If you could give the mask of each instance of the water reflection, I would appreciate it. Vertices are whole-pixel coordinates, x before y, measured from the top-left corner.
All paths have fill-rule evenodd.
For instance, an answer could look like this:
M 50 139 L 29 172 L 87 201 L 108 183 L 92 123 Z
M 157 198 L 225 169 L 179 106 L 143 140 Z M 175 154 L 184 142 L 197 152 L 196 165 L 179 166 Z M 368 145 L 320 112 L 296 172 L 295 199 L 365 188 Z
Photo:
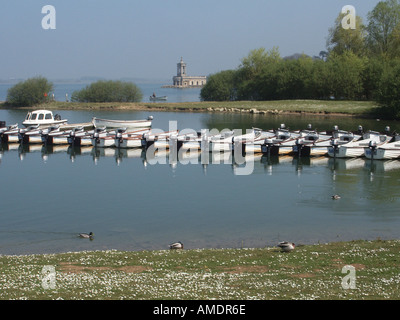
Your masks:
M 18 158 L 23 162 L 25 158 L 40 154 L 44 162 L 50 161 L 54 154 L 65 154 L 73 162 L 82 157 L 91 157 L 95 166 L 104 158 L 115 158 L 115 165 L 119 165 L 124 161 L 130 161 L 127 159 L 140 159 L 144 169 L 153 165 L 167 165 L 175 170 L 180 165 L 199 165 L 205 174 L 209 165 L 230 165 L 234 175 L 252 174 L 265 174 L 272 175 L 278 166 L 292 166 L 294 173 L 300 175 L 305 168 L 319 166 L 331 169 L 333 180 L 337 180 L 339 174 L 345 172 L 348 177 L 361 169 L 369 171 L 368 180 L 373 181 L 378 173 L 400 170 L 400 160 L 372 160 L 364 158 L 331 158 L 326 156 L 316 157 L 302 157 L 286 155 L 278 156 L 257 154 L 235 156 L 234 151 L 216 152 L 203 152 L 199 150 L 189 150 L 182 152 L 174 153 L 169 149 L 162 149 L 148 150 L 140 148 L 125 149 L 115 148 L 97 148 L 92 146 L 50 145 L 39 145 L 31 144 L 9 144 L 0 144 L 0 162 L 8 153 L 17 152 Z

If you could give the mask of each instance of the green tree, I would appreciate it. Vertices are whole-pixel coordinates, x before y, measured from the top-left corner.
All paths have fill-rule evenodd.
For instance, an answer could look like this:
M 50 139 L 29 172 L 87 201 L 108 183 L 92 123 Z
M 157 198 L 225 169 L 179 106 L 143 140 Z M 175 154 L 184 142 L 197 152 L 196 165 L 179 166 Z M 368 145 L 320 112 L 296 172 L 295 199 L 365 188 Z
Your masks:
M 71 101 L 76 102 L 139 102 L 143 99 L 143 95 L 140 89 L 134 83 L 130 82 L 114 81 L 111 80 L 107 81 L 101 80 L 90 84 L 83 89 L 78 91 L 74 91 L 71 97 Z
M 277 48 L 275 47 L 267 52 L 265 48 L 261 48 L 250 51 L 249 55 L 241 60 L 242 62 L 237 71 L 236 77 L 237 91 L 237 96 L 239 100 L 258 100 L 271 98 L 276 91 L 275 86 L 271 81 L 276 73 L 277 68 L 282 59 Z
M 206 85 L 202 88 L 200 93 L 200 97 L 202 101 L 228 101 L 236 99 L 235 86 L 235 75 L 236 71 L 232 70 L 225 70 L 212 75 L 208 77 Z
M 328 99 L 332 94 L 328 79 L 330 76 L 329 72 L 328 63 L 323 60 L 319 59 L 313 61 L 312 69 L 310 83 L 311 81 L 310 88 L 310 98 L 317 99 Z
M 369 23 L 367 27 L 368 34 L 367 41 L 370 52 L 375 55 L 382 55 L 390 58 L 391 57 L 400 56 L 400 4 L 398 0 L 387 0 L 385 1 L 380 1 L 368 15 Z
M 350 28 L 346 29 L 342 27 L 342 21 L 347 14 L 340 13 L 335 22 L 335 25 L 329 29 L 329 33 L 327 41 L 327 45 L 328 51 L 337 54 L 341 54 L 346 51 L 350 51 L 359 56 L 365 55 L 365 48 L 366 28 L 363 23 L 361 18 L 358 16 L 356 16 L 356 28 L 352 29 Z
M 374 100 L 377 92 L 378 86 L 381 80 L 382 74 L 384 70 L 386 61 L 377 57 L 371 57 L 366 61 L 368 61 L 365 65 L 363 72 L 361 74 L 363 85 L 364 91 L 364 95 L 365 99 L 370 100 Z
M 376 98 L 380 105 L 382 106 L 381 111 L 381 115 L 388 118 L 392 118 L 399 119 L 400 117 L 400 59 L 395 59 L 385 64 L 380 80 L 377 86 L 376 94 Z
M 53 84 L 43 77 L 34 77 L 18 83 L 12 87 L 8 89 L 7 94 L 6 103 L 11 106 L 22 107 L 28 107 L 39 104 L 44 103 L 49 101 L 49 97 L 53 90 Z
M 303 55 L 297 59 L 289 59 L 282 61 L 276 78 L 277 82 L 277 97 L 280 99 L 303 99 L 310 98 L 311 93 L 311 89 L 313 66 L 313 62 L 312 58 L 305 55 Z
M 331 93 L 336 99 L 345 99 L 349 100 L 356 99 L 362 99 L 364 91 L 363 84 L 361 76 L 367 62 L 366 58 L 360 58 L 350 51 L 346 51 L 342 55 L 331 53 L 327 61 L 328 72 L 329 76 L 326 80 Z

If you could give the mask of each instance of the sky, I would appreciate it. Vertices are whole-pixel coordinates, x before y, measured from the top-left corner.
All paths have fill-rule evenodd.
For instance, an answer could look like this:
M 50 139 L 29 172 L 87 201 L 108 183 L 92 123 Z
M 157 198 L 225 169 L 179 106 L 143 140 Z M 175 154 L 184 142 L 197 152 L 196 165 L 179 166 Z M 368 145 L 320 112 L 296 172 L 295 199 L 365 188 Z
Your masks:
M 379 1 L 365 0 L 210 0 L 96 0 L 2 0 L 0 6 L 0 80 L 24 79 L 36 76 L 43 76 L 49 79 L 78 79 L 84 77 L 100 77 L 113 80 L 128 78 L 171 81 L 177 70 L 176 65 L 182 57 L 187 64 L 187 74 L 193 76 L 208 75 L 224 70 L 237 68 L 250 51 L 261 47 L 268 50 L 277 47 L 282 57 L 298 53 L 302 53 L 313 56 L 326 49 L 328 31 L 345 5 L 352 5 L 366 24 L 368 14 Z M 48 11 L 41 12 L 45 5 L 52 5 L 55 10 L 54 19 L 49 20 Z M 47 24 L 55 20 L 55 29 L 43 29 L 42 20 Z

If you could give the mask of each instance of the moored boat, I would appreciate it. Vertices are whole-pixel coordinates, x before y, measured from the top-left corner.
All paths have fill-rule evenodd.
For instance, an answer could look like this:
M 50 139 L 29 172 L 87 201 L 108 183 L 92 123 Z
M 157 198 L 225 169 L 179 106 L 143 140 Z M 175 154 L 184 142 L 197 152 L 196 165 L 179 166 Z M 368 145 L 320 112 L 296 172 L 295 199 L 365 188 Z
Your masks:
M 336 146 L 332 146 L 328 148 L 328 155 L 331 157 L 343 158 L 352 157 L 360 157 L 365 155 L 365 148 L 370 147 L 370 143 L 375 143 L 377 147 L 387 143 L 393 138 L 390 136 L 374 131 L 369 131 L 364 133 L 361 139 L 357 140 L 354 140 L 344 144 Z
M 368 159 L 384 160 L 389 159 L 395 159 L 400 158 L 400 141 L 396 139 L 400 138 L 396 136 L 395 141 L 383 144 L 379 146 L 377 146 L 375 142 L 370 143 L 370 145 L 364 149 L 365 157 Z
M 118 129 L 114 138 L 114 145 L 118 148 L 138 148 L 142 147 L 142 141 L 144 138 L 144 134 L 149 133 L 150 129 L 144 129 L 132 131 L 127 132 L 125 128 L 120 128 L 122 129 Z
M 59 114 L 53 115 L 52 111 L 46 110 L 34 110 L 36 111 L 28 112 L 25 119 L 22 123 L 23 125 L 27 127 L 35 125 L 40 125 L 38 126 L 45 127 L 60 124 L 65 124 L 69 120 L 65 119 L 61 119 L 61 117 Z
M 147 119 L 143 120 L 118 120 L 102 119 L 94 117 L 92 118 L 92 122 L 95 128 L 99 127 L 114 128 L 147 128 L 151 127 L 153 118 L 154 117 L 150 116 Z

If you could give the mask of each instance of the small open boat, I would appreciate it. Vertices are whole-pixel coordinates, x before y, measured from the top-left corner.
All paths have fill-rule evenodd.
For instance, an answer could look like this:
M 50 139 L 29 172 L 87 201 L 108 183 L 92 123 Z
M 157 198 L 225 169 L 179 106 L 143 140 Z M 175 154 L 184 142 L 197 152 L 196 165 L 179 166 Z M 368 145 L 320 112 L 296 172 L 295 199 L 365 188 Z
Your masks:
M 158 96 L 160 97 L 155 96 L 151 95 L 153 96 L 150 96 L 149 100 L 152 101 L 165 101 L 169 98 L 166 96 Z
M 143 145 L 142 141 L 144 138 L 144 134 L 149 133 L 150 129 L 144 129 L 127 132 L 125 128 L 122 128 L 117 130 L 115 137 L 115 146 L 119 148 L 139 148 Z
M 151 127 L 152 122 L 153 118 L 154 117 L 150 116 L 145 120 L 118 120 L 102 119 L 94 117 L 92 118 L 92 122 L 94 126 L 94 127 L 119 128 L 146 128 Z
M 364 134 L 360 140 L 351 141 L 347 143 L 337 146 L 333 146 L 328 149 L 328 155 L 331 157 L 343 158 L 354 157 L 358 157 L 365 156 L 365 148 L 370 147 L 371 143 L 374 143 L 376 147 L 378 147 L 387 143 L 392 139 L 392 137 L 375 131 L 369 131 Z

